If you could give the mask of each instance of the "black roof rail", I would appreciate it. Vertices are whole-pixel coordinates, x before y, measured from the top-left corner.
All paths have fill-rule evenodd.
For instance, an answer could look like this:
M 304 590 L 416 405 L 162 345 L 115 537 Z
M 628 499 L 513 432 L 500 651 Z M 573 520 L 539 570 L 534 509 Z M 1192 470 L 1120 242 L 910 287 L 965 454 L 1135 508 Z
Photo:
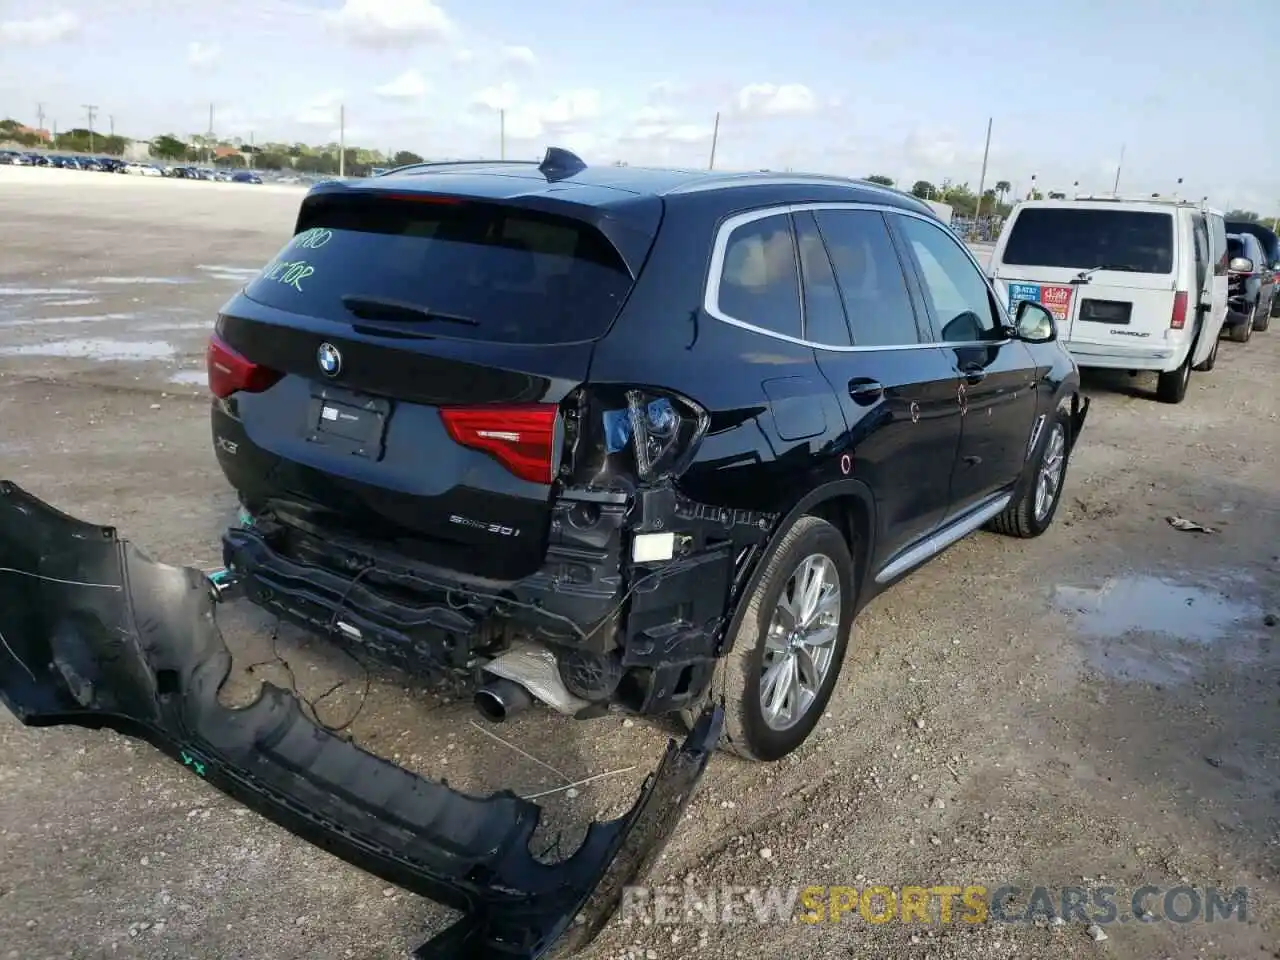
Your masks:
M 386 176 L 413 170 L 442 167 L 455 167 L 473 165 L 510 164 L 533 165 L 535 161 L 484 159 L 468 160 L 426 161 L 390 168 L 377 176 Z

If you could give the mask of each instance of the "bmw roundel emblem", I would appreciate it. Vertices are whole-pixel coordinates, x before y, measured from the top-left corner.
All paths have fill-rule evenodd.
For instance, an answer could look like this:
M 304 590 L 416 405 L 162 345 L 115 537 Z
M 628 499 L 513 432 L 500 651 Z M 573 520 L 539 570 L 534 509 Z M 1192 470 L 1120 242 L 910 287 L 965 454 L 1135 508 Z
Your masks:
M 342 368 L 342 356 L 338 349 L 332 344 L 325 342 L 320 345 L 317 351 L 317 361 L 322 372 L 329 377 L 337 376 Z

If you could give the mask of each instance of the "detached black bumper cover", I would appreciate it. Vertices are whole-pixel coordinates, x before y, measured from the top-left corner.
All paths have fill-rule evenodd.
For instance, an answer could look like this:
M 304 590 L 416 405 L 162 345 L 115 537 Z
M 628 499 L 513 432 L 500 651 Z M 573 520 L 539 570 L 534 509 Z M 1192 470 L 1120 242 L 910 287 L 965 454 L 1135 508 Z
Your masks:
M 541 864 L 527 848 L 541 810 L 507 791 L 484 798 L 468 796 L 404 770 L 318 728 L 305 718 L 291 694 L 267 684 L 257 702 L 240 710 L 221 706 L 217 696 L 232 663 L 215 624 L 211 584 L 199 570 L 157 564 L 108 529 L 68 517 L 9 483 L 0 485 L 0 700 L 26 725 L 104 727 L 147 741 L 247 807 L 357 866 L 417 894 L 464 912 L 464 917 L 417 949 L 418 958 L 534 958 L 565 954 L 588 944 L 616 909 L 624 887 L 642 877 L 674 831 L 720 737 L 720 708 L 708 709 L 682 747 L 672 742 L 629 813 L 614 821 L 592 824 L 579 851 L 558 864 Z

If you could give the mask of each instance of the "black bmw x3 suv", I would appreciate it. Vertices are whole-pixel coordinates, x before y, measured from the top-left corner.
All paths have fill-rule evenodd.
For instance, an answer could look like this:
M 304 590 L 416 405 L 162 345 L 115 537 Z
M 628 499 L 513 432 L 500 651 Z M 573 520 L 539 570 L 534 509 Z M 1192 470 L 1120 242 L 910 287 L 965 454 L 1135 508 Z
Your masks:
M 497 720 L 537 698 L 567 714 L 587 718 L 615 706 L 638 713 L 696 713 L 709 696 L 723 697 L 727 747 L 746 758 L 774 761 L 803 743 L 833 692 L 855 612 L 880 591 L 980 526 L 1032 538 L 1051 524 L 1088 403 L 1049 313 L 1031 303 L 1009 318 L 972 255 L 926 204 L 896 191 L 835 177 L 594 168 L 554 147 L 541 163 L 425 163 L 365 181 L 319 183 L 303 200 L 292 239 L 269 266 L 223 307 L 207 352 L 216 457 L 243 504 L 242 523 L 224 536 L 224 562 L 256 604 L 413 670 L 447 670 L 478 677 L 477 706 Z
M 968 251 L 924 204 L 894 191 L 838 178 L 592 168 L 554 148 L 541 163 L 423 164 L 364 181 L 317 184 L 303 201 L 292 240 L 221 312 L 207 352 L 215 452 L 242 502 L 241 522 L 224 535 L 224 572 L 162 565 L 105 527 L 68 516 L 7 481 L 0 484 L 0 699 L 25 725 L 107 727 L 152 743 L 196 775 L 293 832 L 384 879 L 463 912 L 412 954 L 423 960 L 535 960 L 586 945 L 663 850 L 718 745 L 767 762 L 802 743 L 833 693 L 854 613 L 878 592 L 980 526 L 1028 538 L 1050 526 L 1088 406 L 1048 311 L 1025 300 L 1009 318 Z M 267 610 L 407 669 L 478 680 L 477 705 L 495 720 L 538 700 L 582 718 L 610 710 L 684 714 L 691 728 L 682 746 L 672 742 L 627 814 L 591 825 L 578 851 L 551 865 L 530 850 L 541 809 L 508 791 L 472 797 L 375 756 L 308 716 L 298 698 L 271 684 L 242 709 L 219 701 L 232 659 L 216 628 L 216 605 L 242 593 Z

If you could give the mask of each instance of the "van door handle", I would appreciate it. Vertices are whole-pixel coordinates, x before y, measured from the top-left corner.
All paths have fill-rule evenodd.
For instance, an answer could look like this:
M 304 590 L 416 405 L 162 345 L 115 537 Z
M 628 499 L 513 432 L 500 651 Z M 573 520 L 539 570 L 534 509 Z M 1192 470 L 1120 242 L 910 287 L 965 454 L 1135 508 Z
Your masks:
M 961 371 L 967 383 L 973 385 L 980 383 L 986 378 L 987 374 L 985 370 L 981 365 L 974 363 L 963 365 Z
M 849 383 L 849 393 L 852 400 L 859 405 L 868 406 L 883 398 L 884 388 L 879 382 L 866 378 L 854 378 Z

